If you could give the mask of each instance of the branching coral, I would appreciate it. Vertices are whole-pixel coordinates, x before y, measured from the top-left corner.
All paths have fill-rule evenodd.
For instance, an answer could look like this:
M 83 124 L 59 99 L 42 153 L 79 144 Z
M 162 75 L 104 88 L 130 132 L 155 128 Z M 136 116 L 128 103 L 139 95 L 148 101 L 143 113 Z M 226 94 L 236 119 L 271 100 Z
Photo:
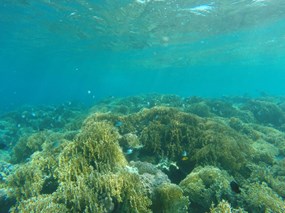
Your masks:
M 210 209 L 210 213 L 245 213 L 248 212 L 240 208 L 239 209 L 235 209 L 231 207 L 230 203 L 226 202 L 228 201 L 222 200 L 223 201 L 219 202 L 217 206 L 215 207 L 213 203 Z
M 11 209 L 11 213 L 15 213 L 19 212 L 26 213 L 34 212 L 49 213 L 69 213 L 69 211 L 64 204 L 60 203 L 56 200 L 56 196 L 52 195 L 38 195 L 40 196 L 30 198 L 21 202 L 18 206 Z
M 54 170 L 57 166 L 56 159 L 52 155 L 46 156 L 39 152 L 35 152 L 31 161 L 23 165 L 19 166 L 12 175 L 10 175 L 8 179 L 8 183 L 9 187 L 13 188 L 11 196 L 15 197 L 19 201 L 24 200 L 28 198 L 40 195 L 45 186 L 45 181 L 49 178 L 54 177 Z
M 51 150 L 56 151 L 53 149 L 59 148 L 61 144 L 65 142 L 65 134 L 49 131 L 41 131 L 36 133 L 35 133 L 28 136 L 24 136 L 21 138 L 19 140 L 15 147 L 13 148 L 12 157 L 11 161 L 14 163 L 21 163 L 28 160 L 33 153 L 38 151 L 42 151 L 47 152 Z
M 122 126 L 116 127 L 121 134 L 124 134 L 122 142 L 126 135 L 135 134 L 140 141 L 136 143 L 144 146 L 138 151 L 143 152 L 144 159 L 148 155 L 154 158 L 152 162 L 158 162 L 162 159 L 167 158 L 172 161 L 181 161 L 182 153 L 186 153 L 188 160 L 180 164 L 181 169 L 187 172 L 192 170 L 195 166 L 208 164 L 213 165 L 220 166 L 233 172 L 240 171 L 246 166 L 254 152 L 250 145 L 252 143 L 251 139 L 228 127 L 221 120 L 215 119 L 204 119 L 192 114 L 186 113 L 173 108 L 165 107 L 154 107 L 150 109 L 145 109 L 137 113 L 123 116 L 117 116 L 113 114 L 104 114 L 96 113 L 91 117 L 94 122 L 99 121 L 110 120 L 115 128 L 115 121 L 118 120 L 122 122 Z M 238 152 L 235 150 L 241 150 Z
M 285 114 L 280 107 L 276 103 L 268 101 L 269 100 L 252 100 L 254 101 L 250 101 L 242 108 L 248 110 L 253 113 L 254 116 L 257 121 L 263 124 L 270 125 L 272 125 L 276 127 L 280 127 L 285 121 Z
M 270 188 L 269 188 L 267 184 L 263 182 L 264 183 L 258 184 L 260 183 L 254 183 L 247 185 L 247 187 L 246 191 L 242 195 L 246 204 L 247 209 L 251 210 L 253 213 L 262 212 L 272 212 L 281 213 L 285 212 L 285 202 Z
M 178 186 L 174 184 L 168 183 L 164 183 L 157 188 L 154 193 L 154 204 L 153 206 L 154 212 L 161 213 L 186 213 L 189 205 L 189 202 L 188 197 L 184 196 L 183 193 L 182 189 Z
M 123 168 L 127 165 L 126 160 L 118 143 L 118 133 L 112 125 L 106 122 L 93 122 L 92 119 L 87 119 L 83 127 L 82 131 L 74 142 L 68 145 L 63 151 L 59 157 L 59 164 L 58 173 L 61 184 L 59 190 L 61 191 L 67 206 L 72 206 L 71 211 L 100 212 L 105 212 L 116 204 L 118 209 L 133 209 L 133 211 L 146 212 L 151 201 L 144 194 L 143 189 L 136 174 L 126 172 Z
M 209 166 L 204 167 L 198 167 L 191 172 L 179 185 L 182 189 L 185 195 L 188 196 L 191 203 L 190 207 L 192 211 L 195 211 L 195 208 L 202 209 L 206 212 L 210 207 L 212 202 L 217 203 L 223 199 L 230 198 L 231 194 L 230 183 L 230 177 L 226 172 L 219 169 L 215 167 Z
M 12 196 L 17 197 L 18 203 L 14 209 L 23 212 L 41 212 L 47 209 L 52 209 L 56 212 L 94 212 L 102 213 L 114 211 L 125 212 L 150 212 L 151 201 L 147 196 L 147 191 L 140 181 L 138 174 L 129 172 L 124 168 L 127 164 L 126 160 L 118 143 L 118 132 L 112 125 L 106 122 L 93 122 L 87 119 L 80 133 L 74 142 L 65 143 L 62 152 L 58 155 L 53 156 L 51 152 L 44 151 L 35 153 L 32 157 L 30 162 L 20 166 L 10 178 L 9 185 L 13 190 Z M 45 189 L 52 186 L 53 190 Z

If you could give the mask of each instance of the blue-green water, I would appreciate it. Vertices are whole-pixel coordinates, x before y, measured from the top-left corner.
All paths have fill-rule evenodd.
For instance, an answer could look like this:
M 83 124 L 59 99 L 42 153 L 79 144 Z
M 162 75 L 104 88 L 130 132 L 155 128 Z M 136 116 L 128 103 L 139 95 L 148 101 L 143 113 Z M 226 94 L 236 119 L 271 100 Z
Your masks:
M 36 212 L 47 213 L 91 212 L 98 213 L 167 213 L 244 212 L 253 213 L 268 212 L 285 213 L 285 207 L 285 50 L 285 0 L 54 0 L 0 0 L 0 213 Z
M 73 1 L 35 0 L 2 0 L 0 4 L 0 66 L 1 77 L 0 82 L 1 108 L 10 108 L 20 104 L 41 103 L 59 103 L 72 100 L 78 100 L 88 104 L 109 96 L 123 96 L 146 93 L 168 93 L 186 96 L 195 95 L 210 97 L 218 97 L 224 95 L 257 95 L 261 92 L 277 95 L 284 95 L 285 39 L 285 3 L 281 0 L 203 1 L 176 0 L 170 1 L 157 0 L 135 1 L 99 1 L 77 0 Z

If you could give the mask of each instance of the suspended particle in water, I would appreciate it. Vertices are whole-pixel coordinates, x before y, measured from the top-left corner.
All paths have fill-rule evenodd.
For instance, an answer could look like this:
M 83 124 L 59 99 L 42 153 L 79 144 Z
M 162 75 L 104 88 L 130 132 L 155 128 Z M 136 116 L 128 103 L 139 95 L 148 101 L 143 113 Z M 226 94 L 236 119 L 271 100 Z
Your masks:
M 161 39 L 162 44 L 165 46 L 167 46 L 168 45 L 170 40 L 168 36 L 163 36 Z

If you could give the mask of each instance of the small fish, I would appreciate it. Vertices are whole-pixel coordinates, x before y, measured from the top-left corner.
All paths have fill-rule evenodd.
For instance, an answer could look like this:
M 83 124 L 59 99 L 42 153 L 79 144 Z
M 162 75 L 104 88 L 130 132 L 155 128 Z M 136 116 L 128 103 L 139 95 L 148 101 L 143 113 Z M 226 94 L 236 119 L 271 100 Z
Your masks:
M 132 148 L 128 148 L 124 153 L 127 155 L 129 155 L 133 153 L 133 149 Z
M 230 186 L 233 192 L 234 191 L 236 193 L 240 193 L 241 191 L 237 182 L 233 181 L 231 181 L 230 184 Z
M 118 120 L 115 122 L 115 127 L 119 127 L 123 125 L 123 122 Z
M 181 155 L 181 160 L 184 161 L 188 160 L 187 152 L 184 150 Z
M 7 145 L 3 142 L 0 141 L 0 149 L 6 149 L 7 147 Z

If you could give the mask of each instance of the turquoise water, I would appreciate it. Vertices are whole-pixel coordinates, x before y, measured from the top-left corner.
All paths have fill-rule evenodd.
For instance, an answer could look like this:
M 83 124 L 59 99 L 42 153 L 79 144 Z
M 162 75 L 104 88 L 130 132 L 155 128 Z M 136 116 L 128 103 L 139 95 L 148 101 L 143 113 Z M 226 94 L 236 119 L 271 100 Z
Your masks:
M 219 97 L 225 95 L 258 95 L 262 92 L 274 95 L 284 95 L 285 37 L 285 4 L 282 0 L 202 1 L 186 1 L 181 0 L 171 1 L 156 0 L 136 1 L 96 1 L 78 0 L 74 1 L 32 0 L 2 0 L 0 6 L 0 51 L 1 77 L 0 82 L 1 108 L 9 108 L 23 104 L 61 103 L 66 101 L 77 100 L 90 104 L 109 96 L 125 96 L 146 93 L 167 93 L 188 96 L 195 95 L 207 97 Z
M 285 207 L 285 50 L 285 0 L 0 0 L 0 213 L 36 212 L 49 213 L 91 212 L 98 213 L 197 213 L 240 212 L 257 213 L 264 212 L 285 213 Z

